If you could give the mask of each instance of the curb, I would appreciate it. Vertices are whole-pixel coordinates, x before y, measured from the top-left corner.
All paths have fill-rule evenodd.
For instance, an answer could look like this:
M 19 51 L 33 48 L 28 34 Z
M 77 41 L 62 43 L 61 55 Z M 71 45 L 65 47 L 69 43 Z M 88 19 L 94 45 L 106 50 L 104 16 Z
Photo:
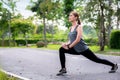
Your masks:
M 1 71 L 10 76 L 17 78 L 21 80 L 30 80 L 30 79 L 17 75 L 6 71 L 2 69 L 0 69 L 0 71 Z

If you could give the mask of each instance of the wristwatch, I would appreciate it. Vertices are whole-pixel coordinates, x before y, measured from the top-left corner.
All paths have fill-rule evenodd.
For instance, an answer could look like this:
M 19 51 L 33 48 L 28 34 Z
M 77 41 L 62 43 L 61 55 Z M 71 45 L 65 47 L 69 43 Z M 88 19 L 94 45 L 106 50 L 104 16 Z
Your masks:
M 69 44 L 67 45 L 68 49 L 70 49 L 69 45 L 71 44 Z

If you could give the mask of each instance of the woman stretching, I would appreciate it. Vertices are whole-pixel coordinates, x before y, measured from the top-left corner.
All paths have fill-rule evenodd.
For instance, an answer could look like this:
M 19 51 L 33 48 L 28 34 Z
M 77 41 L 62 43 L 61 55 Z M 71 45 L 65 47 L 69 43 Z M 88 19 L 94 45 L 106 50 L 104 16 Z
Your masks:
M 80 55 L 82 55 L 90 60 L 94 61 L 95 62 L 104 64 L 112 67 L 110 71 L 109 72 L 109 73 L 113 73 L 116 72 L 116 71 L 118 68 L 117 64 L 115 64 L 107 60 L 103 59 L 101 59 L 94 54 L 87 46 L 82 38 L 82 27 L 80 22 L 78 13 L 74 11 L 72 11 L 69 15 L 69 20 L 72 24 L 72 26 L 70 28 L 69 37 L 69 41 L 66 43 L 65 43 L 60 47 L 59 52 L 59 56 L 61 64 L 61 68 L 58 74 L 57 74 L 58 76 L 63 74 L 66 73 L 67 73 L 65 63 L 66 59 L 65 61 L 65 53 Z

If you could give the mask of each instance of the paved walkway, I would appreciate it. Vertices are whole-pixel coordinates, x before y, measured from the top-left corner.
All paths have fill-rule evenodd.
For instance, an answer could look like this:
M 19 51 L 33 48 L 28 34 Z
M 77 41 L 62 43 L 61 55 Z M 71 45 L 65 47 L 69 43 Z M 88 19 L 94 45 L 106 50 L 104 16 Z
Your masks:
M 11 72 L 20 76 L 28 78 L 31 80 L 120 80 L 120 57 L 116 56 L 108 56 L 98 55 L 99 57 L 107 59 L 113 62 L 118 63 L 119 67 L 118 71 L 115 73 L 108 73 L 108 72 L 110 69 L 110 67 L 105 65 L 92 62 L 80 55 L 72 55 L 66 54 L 66 58 L 67 64 L 66 62 L 67 68 L 68 73 L 66 75 L 62 76 L 56 76 L 56 74 L 59 70 L 60 69 L 60 65 L 58 51 L 50 50 L 35 49 L 27 48 L 0 48 L 0 64 L 3 69 L 9 72 Z

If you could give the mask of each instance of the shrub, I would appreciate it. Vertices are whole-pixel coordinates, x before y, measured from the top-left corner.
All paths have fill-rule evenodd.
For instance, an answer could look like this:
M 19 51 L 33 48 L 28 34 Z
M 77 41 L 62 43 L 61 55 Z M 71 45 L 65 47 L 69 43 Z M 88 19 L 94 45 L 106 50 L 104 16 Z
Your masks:
M 110 39 L 110 48 L 116 49 L 120 49 L 120 30 L 115 30 L 113 31 L 112 31 Z
M 42 41 L 38 41 L 36 44 L 37 47 L 44 47 L 45 45 L 46 44 Z
M 20 40 L 15 40 L 18 46 L 19 45 L 26 45 L 26 43 L 24 39 L 18 39 Z M 28 42 L 28 44 L 34 44 L 38 42 L 40 40 L 38 39 L 34 40 L 36 39 L 31 40 L 33 39 L 29 40 L 27 40 Z
M 9 40 L 4 40 L 3 43 L 1 39 L 0 42 L 0 46 L 5 46 L 3 47 L 9 46 Z M 13 46 L 14 44 L 14 43 L 11 39 L 10 45 Z
M 87 38 L 89 39 L 84 39 L 85 42 L 89 45 L 98 45 L 98 39 L 96 38 L 92 39 L 94 38 Z

